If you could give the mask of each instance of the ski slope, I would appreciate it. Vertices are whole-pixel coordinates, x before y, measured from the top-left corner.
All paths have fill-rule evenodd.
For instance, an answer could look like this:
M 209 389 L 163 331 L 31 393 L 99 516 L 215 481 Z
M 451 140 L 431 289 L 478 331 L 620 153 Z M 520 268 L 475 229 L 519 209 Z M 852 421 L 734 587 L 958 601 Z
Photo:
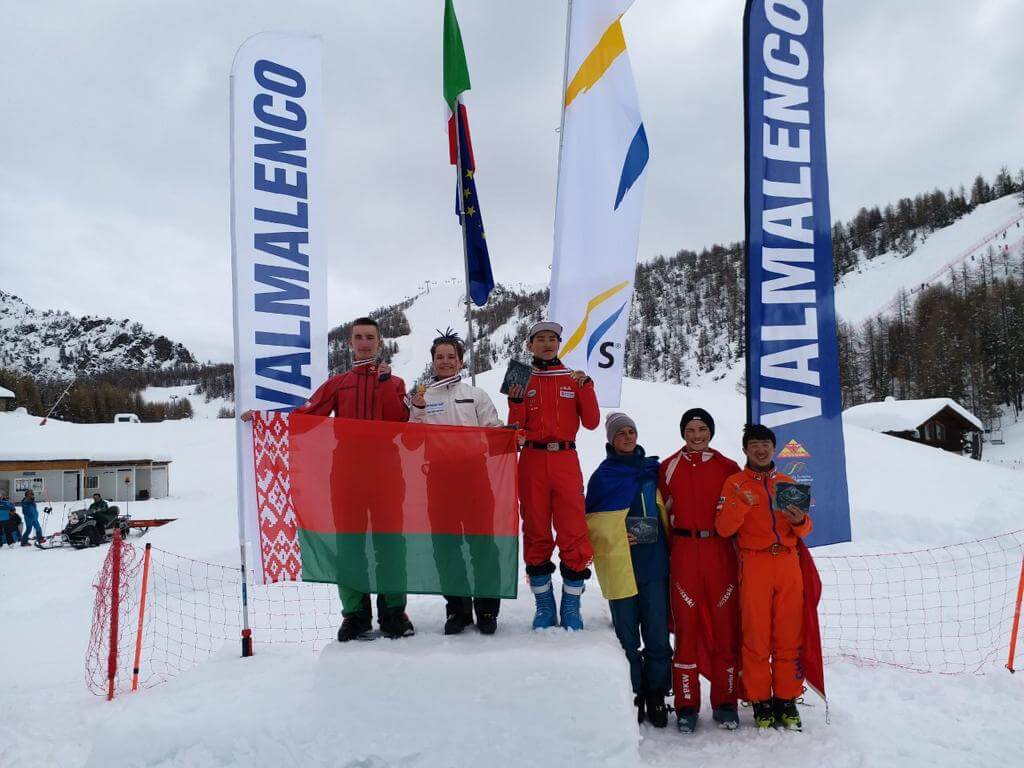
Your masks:
M 503 603 L 497 636 L 443 637 L 443 600 L 412 596 L 408 611 L 419 633 L 409 640 L 328 646 L 318 654 L 305 646 L 259 644 L 254 659 L 238 659 L 237 642 L 228 643 L 209 660 L 168 683 L 107 703 L 88 693 L 83 682 L 83 653 L 88 639 L 93 581 L 106 550 L 0 549 L 0 581 L 3 587 L 0 657 L 9 661 L 0 675 L 6 714 L 0 720 L 0 768 L 28 766 L 373 766 L 646 766 L 740 764 L 750 766 L 920 766 L 1009 765 L 1024 746 L 1024 720 L 1018 716 L 1024 679 L 996 669 L 986 676 L 921 675 L 842 662 L 826 666 L 832 725 L 817 698 L 806 701 L 804 734 L 756 733 L 744 709 L 741 730 L 730 735 L 707 727 L 691 738 L 634 724 L 625 660 L 612 633 L 607 606 L 594 582 L 583 598 L 586 633 L 528 632 L 533 596 L 523 587 L 518 600 Z M 1021 527 L 1024 496 L 1018 473 L 853 427 L 845 428 L 855 542 L 826 549 L 836 552 L 896 551 L 953 543 Z M 10 444 L 32 447 L 118 439 L 172 457 L 170 498 L 131 504 L 131 514 L 178 518 L 177 522 L 146 534 L 154 546 L 199 560 L 234 565 L 237 561 L 232 420 L 189 420 L 137 425 L 74 425 L 0 413 L 0 432 Z M 694 404 L 706 407 L 717 417 L 716 447 L 737 458 L 744 404 L 733 373 L 689 387 L 626 380 L 622 406 L 638 423 L 641 443 L 652 453 L 665 456 L 679 446 L 677 415 Z M 581 433 L 579 444 L 585 475 L 604 457 L 603 433 Z M 412 377 L 426 364 L 424 357 L 396 360 L 396 374 Z M 501 372 L 481 375 L 480 384 L 494 394 Z M 419 349 L 431 330 L 414 338 Z
M 948 280 L 948 270 L 965 262 L 971 267 L 970 259 L 984 256 L 990 246 L 999 253 L 1006 245 L 1019 262 L 1024 234 L 1024 208 L 1020 207 L 1020 194 L 1012 194 L 982 205 L 950 226 L 932 233 L 908 257 L 892 251 L 863 262 L 856 271 L 843 276 L 835 288 L 835 304 L 838 317 L 848 323 L 859 324 L 876 314 L 889 310 L 901 290 L 912 294 L 927 285 Z M 996 260 L 997 266 L 1002 264 L 1001 258 Z
M 224 398 L 215 398 L 207 401 L 205 395 L 196 392 L 196 385 L 187 385 L 164 387 L 151 386 L 142 390 L 140 394 L 143 400 L 148 403 L 157 402 L 173 402 L 178 399 L 187 399 L 192 406 L 193 418 L 200 419 L 216 419 L 220 410 L 224 408 L 233 408 L 233 402 Z

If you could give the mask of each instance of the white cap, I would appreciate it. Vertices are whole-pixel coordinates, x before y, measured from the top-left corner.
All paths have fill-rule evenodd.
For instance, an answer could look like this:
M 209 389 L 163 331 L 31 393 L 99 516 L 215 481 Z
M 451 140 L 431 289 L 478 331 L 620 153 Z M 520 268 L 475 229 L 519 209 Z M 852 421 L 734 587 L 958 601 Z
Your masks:
M 529 340 L 532 340 L 535 335 L 543 331 L 552 331 L 561 340 L 563 332 L 563 326 L 553 321 L 542 321 L 534 324 L 530 329 L 528 336 Z

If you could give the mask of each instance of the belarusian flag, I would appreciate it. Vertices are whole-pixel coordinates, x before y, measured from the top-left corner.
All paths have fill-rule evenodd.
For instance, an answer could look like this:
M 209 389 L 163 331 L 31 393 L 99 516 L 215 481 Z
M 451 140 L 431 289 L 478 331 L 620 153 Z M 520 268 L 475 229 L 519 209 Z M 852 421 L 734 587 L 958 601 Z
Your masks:
M 336 583 L 367 593 L 403 593 L 515 598 L 517 589 L 518 545 L 518 512 L 515 433 L 511 430 L 344 419 L 291 414 L 289 418 L 290 491 L 298 528 L 303 580 Z
M 476 169 L 466 110 L 461 98 L 462 93 L 469 90 L 471 86 L 460 30 L 451 0 L 445 1 L 443 44 L 443 94 L 448 110 L 448 128 L 450 163 L 458 166 L 459 179 L 456 210 L 465 233 L 465 256 L 467 261 L 468 293 L 478 306 L 484 305 L 494 284 L 475 181 Z

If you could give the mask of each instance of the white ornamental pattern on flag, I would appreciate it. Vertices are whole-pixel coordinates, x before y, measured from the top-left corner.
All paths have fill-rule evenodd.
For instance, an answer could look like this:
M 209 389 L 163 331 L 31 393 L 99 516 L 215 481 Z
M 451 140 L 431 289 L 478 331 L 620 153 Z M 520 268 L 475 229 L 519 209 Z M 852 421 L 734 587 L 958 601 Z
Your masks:
M 253 420 L 253 444 L 255 459 L 257 517 L 259 528 L 259 552 L 266 583 L 301 580 L 301 553 L 297 536 L 297 522 L 290 495 L 288 416 L 280 412 L 255 413 Z

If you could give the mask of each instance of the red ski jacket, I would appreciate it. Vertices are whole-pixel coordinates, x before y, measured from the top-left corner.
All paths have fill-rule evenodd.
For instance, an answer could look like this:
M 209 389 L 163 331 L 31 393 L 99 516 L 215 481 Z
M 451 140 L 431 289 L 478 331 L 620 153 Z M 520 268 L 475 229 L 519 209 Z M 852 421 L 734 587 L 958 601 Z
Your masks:
M 295 409 L 294 413 L 360 419 L 396 421 L 403 422 L 408 420 L 409 410 L 405 400 L 405 387 L 403 379 L 392 375 L 381 382 L 377 364 L 371 363 L 358 366 L 349 371 L 330 378 L 318 388 L 307 403 Z
M 691 530 L 714 531 L 716 510 L 719 504 L 725 479 L 741 470 L 737 464 L 714 449 L 709 448 L 700 453 L 688 453 L 684 448 L 662 461 L 659 471 L 659 489 L 665 501 L 672 527 Z
M 593 430 L 600 424 L 600 413 L 593 382 L 589 380 L 581 386 L 569 373 L 569 369 L 558 363 L 534 373 L 529 380 L 525 399 L 518 402 L 510 398 L 508 423 L 518 425 L 525 433 L 526 440 L 542 442 L 563 441 L 573 441 L 581 424 L 585 429 Z

